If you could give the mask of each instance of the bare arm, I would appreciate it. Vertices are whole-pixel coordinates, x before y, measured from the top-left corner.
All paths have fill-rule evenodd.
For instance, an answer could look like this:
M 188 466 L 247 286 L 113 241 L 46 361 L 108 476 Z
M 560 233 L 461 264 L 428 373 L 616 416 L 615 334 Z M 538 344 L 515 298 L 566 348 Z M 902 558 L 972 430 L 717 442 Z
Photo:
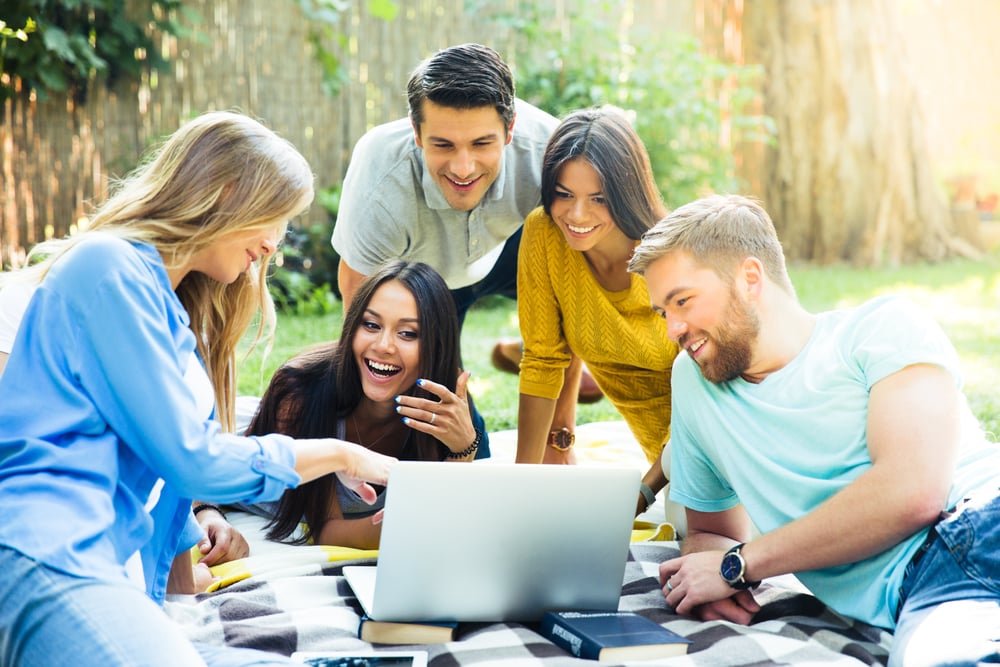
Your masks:
M 329 513 L 329 518 L 316 534 L 318 544 L 333 545 L 362 549 L 379 549 L 381 523 L 376 523 L 369 517 L 349 519 L 344 517 L 335 493 L 331 498 Z
M 397 459 L 376 453 L 360 445 L 332 438 L 302 439 L 294 441 L 296 459 L 294 468 L 301 478 L 301 484 L 330 473 L 336 473 L 340 483 L 353 490 L 369 503 L 375 502 L 376 493 L 368 483 L 383 484 L 387 482 L 390 465 Z
M 354 270 L 341 258 L 339 262 L 338 273 L 338 286 L 342 295 L 343 307 L 343 311 L 347 311 L 354 297 L 359 286 L 367 276 Z
M 888 549 L 934 521 L 946 504 L 958 448 L 960 422 L 959 393 L 948 373 L 939 367 L 921 364 L 907 367 L 877 383 L 870 391 L 867 436 L 872 466 L 847 486 L 807 515 L 748 543 L 742 551 L 747 564 L 747 580 L 757 580 L 786 573 L 824 568 L 864 559 Z M 681 613 L 689 613 L 698 605 L 732 596 L 733 590 L 720 578 L 719 569 L 726 542 L 702 535 L 685 540 L 685 555 L 661 565 L 661 581 L 672 580 L 675 589 L 668 592 L 668 601 Z M 689 521 L 694 518 L 697 531 L 714 533 L 733 542 L 745 540 L 745 533 L 733 534 L 731 524 L 701 523 L 699 515 L 689 512 Z M 865 531 L 854 530 L 857 525 L 867 526 Z M 837 540 L 829 540 L 831 534 L 839 535 Z
M 214 579 L 209 567 L 203 563 L 192 564 L 190 552 L 186 551 L 174 557 L 168 577 L 167 586 L 167 594 L 194 594 L 204 592 L 212 583 Z
M 546 443 L 555 410 L 556 401 L 554 400 L 521 393 L 519 398 L 517 452 L 515 462 L 520 463 L 541 463 L 545 454 Z

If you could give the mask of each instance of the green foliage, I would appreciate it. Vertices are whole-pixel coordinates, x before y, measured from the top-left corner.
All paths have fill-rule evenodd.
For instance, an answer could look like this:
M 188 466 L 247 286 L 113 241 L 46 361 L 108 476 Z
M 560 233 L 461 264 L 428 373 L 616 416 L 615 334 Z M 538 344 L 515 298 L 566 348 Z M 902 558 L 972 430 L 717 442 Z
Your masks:
M 309 26 L 308 38 L 316 52 L 316 58 L 323 71 L 322 89 L 328 96 L 335 97 L 349 80 L 348 73 L 342 63 L 340 53 L 349 47 L 347 31 L 341 24 L 342 15 L 351 8 L 351 2 L 347 0 L 296 0 Z M 387 21 L 393 20 L 398 12 L 398 7 L 394 0 L 368 0 L 366 7 L 370 16 Z
M 126 11 L 126 0 L 100 0 L 88 2 L 80 0 L 5 0 L 4 17 L 0 30 L 0 72 L 5 75 L 0 82 L 0 102 L 15 94 L 15 78 L 20 79 L 24 94 L 33 92 L 43 100 L 54 94 L 69 94 L 77 104 L 85 103 L 90 85 L 98 77 L 103 77 L 110 88 L 122 77 L 136 78 L 147 68 L 161 67 L 165 62 L 155 46 L 154 36 L 157 32 L 178 35 L 183 31 L 174 17 L 182 0 L 152 0 L 127 4 L 139 7 L 135 12 Z
M 774 135 L 773 121 L 750 110 L 756 93 L 753 82 L 762 75 L 758 68 L 725 64 L 702 53 L 698 41 L 688 35 L 655 33 L 639 24 L 624 32 L 615 22 L 629 2 L 594 2 L 567 23 L 558 17 L 555 3 L 521 0 L 512 11 L 506 1 L 498 10 L 490 0 L 467 0 L 467 10 L 510 30 L 515 36 L 515 53 L 504 55 L 514 64 L 519 96 L 559 117 L 576 109 L 612 104 L 627 110 L 650 155 L 653 171 L 668 206 L 672 208 L 710 192 L 739 191 L 732 151 L 721 143 L 724 113 L 730 125 L 733 145 L 742 140 L 768 139 Z M 728 102 L 724 109 L 722 90 Z
M 340 259 L 330 242 L 339 207 L 341 190 L 339 185 L 318 191 L 315 201 L 328 212 L 328 221 L 305 225 L 297 223 L 290 225 L 287 238 L 282 246 L 280 265 L 270 278 L 271 293 L 278 307 L 283 311 L 300 315 L 327 314 L 335 309 L 340 294 L 337 288 L 337 273 Z

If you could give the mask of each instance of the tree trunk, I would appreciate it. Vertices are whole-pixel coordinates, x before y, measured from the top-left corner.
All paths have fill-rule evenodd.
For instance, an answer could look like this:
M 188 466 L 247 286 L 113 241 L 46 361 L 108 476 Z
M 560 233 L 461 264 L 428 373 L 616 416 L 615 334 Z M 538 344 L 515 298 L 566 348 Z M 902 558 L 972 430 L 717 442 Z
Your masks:
M 776 121 L 777 138 L 765 161 L 765 200 L 790 258 L 825 263 L 849 261 L 857 265 L 898 264 L 919 259 L 936 260 L 952 255 L 977 255 L 972 244 L 956 237 L 945 195 L 935 180 L 924 133 L 924 119 L 895 18 L 896 4 L 888 0 L 757 0 L 747 4 L 744 27 L 749 60 L 762 63 L 765 70 L 765 112 Z

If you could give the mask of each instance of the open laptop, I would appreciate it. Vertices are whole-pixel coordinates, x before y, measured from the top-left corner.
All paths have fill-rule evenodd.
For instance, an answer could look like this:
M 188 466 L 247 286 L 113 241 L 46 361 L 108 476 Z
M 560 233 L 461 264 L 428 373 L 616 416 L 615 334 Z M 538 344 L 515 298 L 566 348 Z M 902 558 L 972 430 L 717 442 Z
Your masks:
M 343 571 L 368 617 L 378 621 L 530 621 L 540 619 L 546 610 L 615 610 L 618 606 L 640 481 L 639 470 L 601 467 L 487 463 L 398 462 L 390 472 L 377 566 L 346 566 Z

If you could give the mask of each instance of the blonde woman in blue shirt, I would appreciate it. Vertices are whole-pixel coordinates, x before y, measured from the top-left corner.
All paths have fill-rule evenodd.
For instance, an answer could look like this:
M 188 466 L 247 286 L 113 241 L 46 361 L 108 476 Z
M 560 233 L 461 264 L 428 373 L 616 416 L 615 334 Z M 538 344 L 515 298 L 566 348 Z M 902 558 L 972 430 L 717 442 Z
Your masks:
M 202 115 L 179 129 L 97 212 L 89 230 L 39 248 L 43 260 L 29 269 L 38 285 L 21 322 L 0 388 L 0 511 L 6 518 L 0 527 L 0 665 L 50 665 L 54 647 L 80 665 L 287 664 L 279 655 L 190 643 L 159 608 L 169 580 L 179 589 L 196 587 L 193 578 L 208 568 L 192 569 L 188 551 L 200 535 L 191 513 L 191 498 L 220 502 L 275 500 L 287 488 L 331 472 L 371 502 L 376 494 L 367 482 L 385 484 L 391 459 L 338 439 L 297 440 L 277 434 L 249 437 L 232 436 L 236 346 L 255 316 L 263 312 L 258 340 L 274 317 L 266 286 L 266 268 L 290 219 L 308 207 L 314 193 L 309 165 L 291 145 L 249 117 L 222 112 Z

